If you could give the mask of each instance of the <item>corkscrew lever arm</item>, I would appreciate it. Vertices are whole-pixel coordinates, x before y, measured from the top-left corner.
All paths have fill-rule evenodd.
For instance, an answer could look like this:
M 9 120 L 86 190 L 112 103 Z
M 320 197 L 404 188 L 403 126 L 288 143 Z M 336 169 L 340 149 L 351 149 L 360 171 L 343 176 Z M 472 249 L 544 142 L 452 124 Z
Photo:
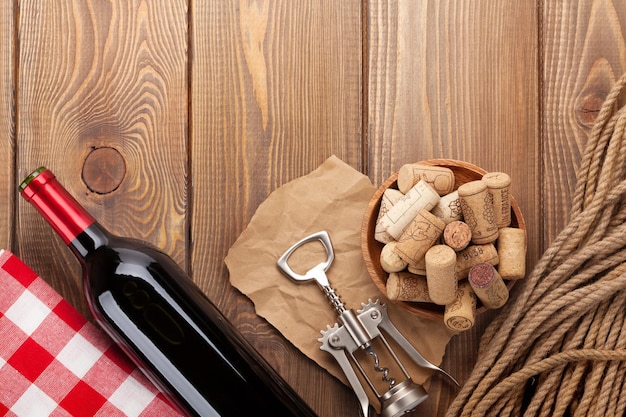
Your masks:
M 378 327 L 384 330 L 411 358 L 415 363 L 424 368 L 433 370 L 442 374 L 451 380 L 455 385 L 460 386 L 457 380 L 444 370 L 427 360 L 404 336 L 395 326 L 388 317 L 387 308 L 383 304 L 378 310 L 382 316 L 378 325 Z
M 368 396 L 352 366 L 350 356 L 354 362 L 352 352 L 356 351 L 358 347 L 348 332 L 345 326 L 338 327 L 336 323 L 332 329 L 329 325 L 326 331 L 321 332 L 323 337 L 317 340 L 321 343 L 320 349 L 329 353 L 333 356 L 340 367 L 351 386 L 359 402 L 363 417 L 369 417 L 370 404 Z

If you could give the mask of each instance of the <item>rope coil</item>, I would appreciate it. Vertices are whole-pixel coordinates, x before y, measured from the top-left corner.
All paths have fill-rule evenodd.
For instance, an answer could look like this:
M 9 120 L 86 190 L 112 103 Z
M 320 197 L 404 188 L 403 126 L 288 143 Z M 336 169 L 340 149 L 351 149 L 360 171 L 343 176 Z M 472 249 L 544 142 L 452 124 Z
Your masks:
M 477 362 L 470 376 L 448 410 L 446 417 L 491 416 L 587 416 L 591 417 L 624 416 L 626 411 L 626 106 L 618 108 L 617 102 L 626 85 L 626 73 L 617 82 L 603 104 L 590 135 L 579 169 L 569 223 L 545 252 L 529 276 L 521 284 L 520 290 L 488 327 L 481 339 Z

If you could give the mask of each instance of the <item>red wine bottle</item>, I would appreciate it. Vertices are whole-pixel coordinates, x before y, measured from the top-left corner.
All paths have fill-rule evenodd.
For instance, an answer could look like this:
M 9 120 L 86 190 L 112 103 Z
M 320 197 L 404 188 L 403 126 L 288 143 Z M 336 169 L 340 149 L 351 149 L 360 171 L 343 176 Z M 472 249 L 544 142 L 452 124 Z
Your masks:
M 20 192 L 25 199 L 33 204 L 78 258 L 83 270 L 83 287 L 88 306 L 94 319 L 112 338 L 158 388 L 183 410 L 191 415 L 240 417 L 265 411 L 271 416 L 314 416 L 316 415 L 236 329 L 172 259 L 161 251 L 139 240 L 115 236 L 103 228 L 69 193 L 57 180 L 51 171 L 42 167 L 30 174 L 20 185 Z

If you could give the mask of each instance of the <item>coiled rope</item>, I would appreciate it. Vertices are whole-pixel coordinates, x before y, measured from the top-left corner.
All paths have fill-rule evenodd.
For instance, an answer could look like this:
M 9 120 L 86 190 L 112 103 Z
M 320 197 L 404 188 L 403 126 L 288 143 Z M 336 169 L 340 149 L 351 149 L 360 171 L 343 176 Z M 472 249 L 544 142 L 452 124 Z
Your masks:
M 448 410 L 447 417 L 464 416 L 624 416 L 626 412 L 626 106 L 619 108 L 617 102 L 626 84 L 626 73 L 617 82 L 604 102 L 593 127 L 579 169 L 569 222 L 546 251 L 525 281 L 520 282 L 517 295 L 490 324 L 481 339 L 477 362 L 470 376 Z

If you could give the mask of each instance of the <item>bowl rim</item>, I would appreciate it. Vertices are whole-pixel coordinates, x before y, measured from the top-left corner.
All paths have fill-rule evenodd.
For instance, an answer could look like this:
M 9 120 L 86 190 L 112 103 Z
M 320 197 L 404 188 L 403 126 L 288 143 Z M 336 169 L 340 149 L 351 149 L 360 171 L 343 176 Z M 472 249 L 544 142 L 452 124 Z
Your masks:
M 374 249 L 368 242 L 373 242 L 382 249 L 383 244 L 370 237 L 370 231 L 374 230 L 377 217 L 374 213 L 378 213 L 382 196 L 385 190 L 397 184 L 398 171 L 395 171 L 377 188 L 368 203 L 363 216 L 360 235 L 362 256 L 364 260 L 368 274 L 381 293 L 387 298 L 386 283 L 379 277 L 383 274 L 387 274 L 380 266 L 373 261 L 376 255 Z M 443 320 L 443 307 L 429 303 L 409 302 L 393 300 L 389 301 L 418 316 L 430 319 Z M 449 159 L 428 159 L 412 163 L 446 167 L 452 169 L 464 169 L 472 172 L 476 175 L 485 175 L 488 171 L 471 163 L 459 160 Z M 512 213 L 512 226 L 526 230 L 525 220 L 517 202 L 512 194 L 510 194 Z M 477 306 L 475 314 L 476 316 L 490 310 L 483 306 Z M 507 280 L 507 286 L 510 292 L 517 280 Z M 426 309 L 422 306 L 434 307 Z M 379 257 L 380 250 L 377 251 Z

